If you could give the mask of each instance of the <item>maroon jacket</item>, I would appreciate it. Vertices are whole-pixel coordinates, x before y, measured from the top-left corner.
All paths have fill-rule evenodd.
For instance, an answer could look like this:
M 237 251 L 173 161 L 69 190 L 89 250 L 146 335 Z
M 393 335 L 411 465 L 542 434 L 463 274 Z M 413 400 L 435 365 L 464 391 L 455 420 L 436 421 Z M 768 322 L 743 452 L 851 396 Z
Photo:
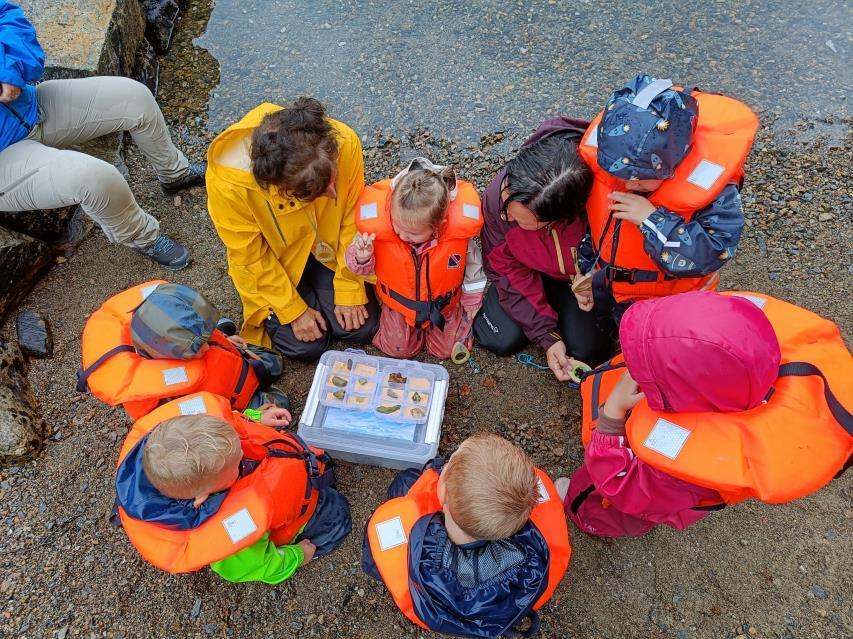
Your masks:
M 555 223 L 536 231 L 528 231 L 501 217 L 501 191 L 506 172 L 504 167 L 485 189 L 482 201 L 484 224 L 481 234 L 484 264 L 488 278 L 497 289 L 501 307 L 523 330 L 528 339 L 546 350 L 562 337 L 558 333 L 557 313 L 546 298 L 543 277 L 568 282 L 575 272 L 570 248 L 579 246 L 585 230 L 585 223 L 581 218 L 570 224 Z M 571 138 L 578 144 L 589 123 L 581 120 L 559 117 L 544 121 L 521 148 L 555 134 L 571 134 Z M 562 256 L 563 272 L 561 271 L 558 249 Z

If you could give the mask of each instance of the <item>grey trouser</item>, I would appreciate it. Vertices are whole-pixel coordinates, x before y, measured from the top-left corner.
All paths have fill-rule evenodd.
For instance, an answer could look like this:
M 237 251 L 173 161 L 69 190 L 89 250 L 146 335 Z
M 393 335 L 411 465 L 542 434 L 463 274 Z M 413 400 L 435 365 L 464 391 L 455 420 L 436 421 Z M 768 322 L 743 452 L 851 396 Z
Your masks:
M 109 76 L 80 79 L 47 81 L 37 87 L 39 120 L 27 138 L 8 147 L 0 153 L 0 211 L 19 211 L 59 208 L 78 204 L 102 229 L 110 241 L 134 247 L 148 247 L 159 235 L 159 221 L 140 208 L 123 177 L 113 165 L 82 153 L 54 148 L 76 145 L 110 133 L 128 131 L 139 148 L 149 161 L 161 181 L 173 181 L 183 176 L 188 168 L 188 160 L 172 143 L 162 114 L 153 96 L 145 85 L 124 77 Z

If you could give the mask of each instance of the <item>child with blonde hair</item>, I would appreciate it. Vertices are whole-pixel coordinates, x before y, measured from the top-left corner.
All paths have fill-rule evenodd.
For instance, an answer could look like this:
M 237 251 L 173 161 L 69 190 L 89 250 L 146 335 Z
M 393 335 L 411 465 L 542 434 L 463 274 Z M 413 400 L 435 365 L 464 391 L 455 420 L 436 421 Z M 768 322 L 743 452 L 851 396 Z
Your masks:
M 333 488 L 334 478 L 323 452 L 309 447 L 296 435 L 276 430 L 289 424 L 289 412 L 273 405 L 261 410 L 260 424 L 234 411 L 226 399 L 205 392 L 170 401 L 135 423 L 122 448 L 115 481 L 118 516 L 129 538 L 145 560 L 170 573 L 192 572 L 208 565 L 225 580 L 234 582 L 255 581 L 276 584 L 292 576 L 299 567 L 337 547 L 352 529 L 348 501 Z
M 388 355 L 401 358 L 413 357 L 425 347 L 429 353 L 442 360 L 450 357 L 455 343 L 461 342 L 467 351 L 472 348 L 471 322 L 481 304 L 486 282 L 482 269 L 480 249 L 474 241 L 482 226 L 479 197 L 472 184 L 457 180 L 453 168 L 435 165 L 425 158 L 416 158 L 392 180 L 384 180 L 365 188 L 358 203 L 357 226 L 359 232 L 346 252 L 347 265 L 355 274 L 376 278 L 376 294 L 383 303 L 378 331 L 372 343 Z
M 409 619 L 423 628 L 456 636 L 498 637 L 511 634 L 520 622 L 529 616 L 531 630 L 538 628 L 538 615 L 534 612 L 550 598 L 568 566 L 570 551 L 567 528 L 559 496 L 547 475 L 535 467 L 524 451 L 497 435 L 482 432 L 465 440 L 446 464 L 435 459 L 422 470 L 410 469 L 399 474 L 389 488 L 387 501 L 376 509 L 366 527 L 362 565 L 366 573 L 385 584 L 396 604 Z

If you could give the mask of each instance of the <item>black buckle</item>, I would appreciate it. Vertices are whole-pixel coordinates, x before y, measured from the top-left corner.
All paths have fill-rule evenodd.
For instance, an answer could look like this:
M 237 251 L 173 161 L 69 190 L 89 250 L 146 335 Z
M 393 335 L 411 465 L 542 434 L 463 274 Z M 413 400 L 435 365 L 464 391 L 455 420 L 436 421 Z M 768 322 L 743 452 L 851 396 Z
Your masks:
M 616 282 L 622 282 L 635 283 L 635 278 L 637 269 L 610 265 L 606 265 L 604 269 L 606 273 L 606 277 L 611 281 Z

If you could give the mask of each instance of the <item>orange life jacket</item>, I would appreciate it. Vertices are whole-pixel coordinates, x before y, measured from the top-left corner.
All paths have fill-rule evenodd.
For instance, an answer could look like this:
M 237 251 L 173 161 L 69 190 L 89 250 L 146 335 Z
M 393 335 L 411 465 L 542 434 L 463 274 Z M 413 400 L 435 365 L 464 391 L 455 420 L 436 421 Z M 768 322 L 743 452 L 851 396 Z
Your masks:
M 436 325 L 440 330 L 444 323 L 444 316 L 459 300 L 465 272 L 468 241 L 479 233 L 483 223 L 479 196 L 472 184 L 458 180 L 458 193 L 447 209 L 445 222 L 439 228 L 436 245 L 419 254 L 410 244 L 401 240 L 394 230 L 391 217 L 391 180 L 383 180 L 364 189 L 358 203 L 357 227 L 360 232 L 377 234 L 374 242 L 375 268 L 377 282 L 376 291 L 382 303 L 402 314 L 410 326 Z
M 206 414 L 220 417 L 231 423 L 240 438 L 244 459 L 261 462 L 254 471 L 240 479 L 233 485 L 216 513 L 194 529 L 181 530 L 132 518 L 118 505 L 118 513 L 127 536 L 145 560 L 168 572 L 175 573 L 191 572 L 232 555 L 253 544 L 269 532 L 271 541 L 277 545 L 290 543 L 313 515 L 317 502 L 318 492 L 325 474 L 325 455 L 322 451 L 310 448 L 293 433 L 279 432 L 271 428 L 249 420 L 232 411 L 228 400 L 209 393 L 202 392 L 171 401 L 136 422 L 126 438 L 119 455 L 118 466 L 140 440 L 164 420 L 183 414 Z
M 752 497 L 769 503 L 784 503 L 815 492 L 826 484 L 849 463 L 853 445 L 853 424 L 849 410 L 853 405 L 853 361 L 835 324 L 809 311 L 765 295 L 754 293 L 726 292 L 730 295 L 742 295 L 762 307 L 776 332 L 782 355 L 779 377 L 767 402 L 748 411 L 679 413 L 653 411 L 643 399 L 631 411 L 626 422 L 626 435 L 631 448 L 639 459 L 672 476 L 719 492 L 726 503 L 736 503 Z M 621 354 L 582 382 L 584 445 L 588 443 L 598 418 L 599 409 L 625 370 Z
M 673 176 L 647 197 L 653 205 L 664 207 L 690 221 L 695 214 L 713 201 L 730 182 L 741 182 L 743 175 L 742 169 L 758 127 L 757 117 L 746 104 L 725 96 L 693 90 L 692 94 L 699 106 L 697 125 L 693 137 L 691 150 L 677 167 Z M 602 113 L 598 113 L 586 131 L 579 147 L 580 153 L 594 174 L 594 184 L 586 205 L 593 247 L 599 259 L 598 267 L 604 269 L 616 301 L 663 296 L 715 287 L 718 279 L 717 273 L 701 277 L 677 278 L 664 274 L 643 248 L 643 233 L 634 225 L 611 217 L 608 197 L 612 192 L 624 190 L 624 182 L 609 173 L 597 163 L 598 137 Z
M 199 391 L 207 391 L 230 399 L 234 409 L 241 410 L 246 408 L 259 387 L 259 381 L 250 361 L 217 330 L 209 340 L 210 347 L 202 357 L 190 360 L 151 359 L 140 356 L 133 346 L 130 325 L 134 311 L 157 286 L 167 282 L 155 280 L 128 289 L 110 298 L 90 316 L 83 330 L 82 343 L 82 368 L 78 374 L 78 391 L 85 392 L 87 387 L 95 397 L 112 406 L 121 403 L 132 420 L 142 417 L 164 401 Z
M 366 529 L 371 552 L 378 570 L 394 601 L 403 614 L 416 624 L 424 628 L 429 629 L 416 614 L 410 590 L 408 547 L 411 530 L 420 519 L 438 512 L 442 509 L 437 496 L 438 471 L 431 468 L 424 471 L 405 496 L 389 500 L 379 506 L 369 520 Z M 529 518 L 544 538 L 550 551 L 548 585 L 533 607 L 536 611 L 549 600 L 567 570 L 571 553 L 565 514 L 561 499 L 547 474 L 537 468 L 542 497 Z

